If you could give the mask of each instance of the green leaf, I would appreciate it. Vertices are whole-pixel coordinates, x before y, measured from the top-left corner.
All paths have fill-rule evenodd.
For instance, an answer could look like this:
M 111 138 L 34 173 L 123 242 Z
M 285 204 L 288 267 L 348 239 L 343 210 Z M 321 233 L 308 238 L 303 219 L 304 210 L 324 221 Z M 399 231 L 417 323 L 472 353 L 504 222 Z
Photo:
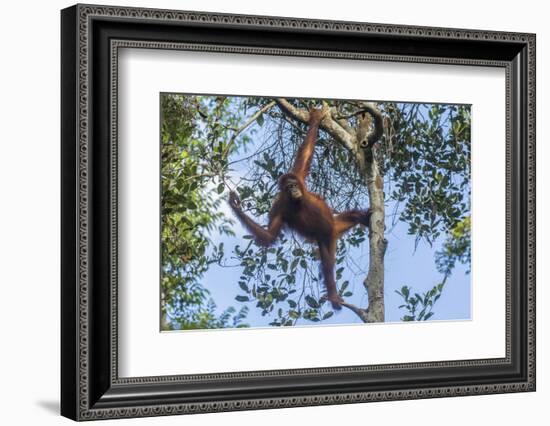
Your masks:
M 324 320 L 325 320 L 333 316 L 334 315 L 334 311 L 330 311 L 326 313 L 325 313 L 322 318 Z
M 256 121 L 259 126 L 263 126 L 264 122 L 264 119 L 263 114 L 262 114 L 257 117 Z
M 305 298 L 306 302 L 310 307 L 315 309 L 319 308 L 319 305 L 315 299 L 311 296 L 307 295 Z
M 234 298 L 238 301 L 241 302 L 248 302 L 250 300 L 248 296 L 240 295 L 238 295 Z
M 299 248 L 296 248 L 292 250 L 292 255 L 296 257 L 303 256 L 304 254 L 304 253 L 303 249 Z
M 298 312 L 294 310 L 290 310 L 288 313 L 289 317 L 295 319 L 299 318 L 300 316 L 300 314 Z

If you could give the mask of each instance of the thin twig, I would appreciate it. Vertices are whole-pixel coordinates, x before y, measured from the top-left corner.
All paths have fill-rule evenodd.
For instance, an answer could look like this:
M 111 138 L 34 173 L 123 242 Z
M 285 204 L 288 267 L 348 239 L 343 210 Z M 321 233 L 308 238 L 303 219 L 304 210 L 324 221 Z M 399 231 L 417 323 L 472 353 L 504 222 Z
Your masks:
M 277 102 L 273 101 L 261 108 L 254 114 L 250 117 L 251 118 L 235 131 L 223 152 L 222 157 L 226 157 L 230 149 L 234 143 L 238 135 L 240 134 L 253 123 L 265 112 L 272 108 Z

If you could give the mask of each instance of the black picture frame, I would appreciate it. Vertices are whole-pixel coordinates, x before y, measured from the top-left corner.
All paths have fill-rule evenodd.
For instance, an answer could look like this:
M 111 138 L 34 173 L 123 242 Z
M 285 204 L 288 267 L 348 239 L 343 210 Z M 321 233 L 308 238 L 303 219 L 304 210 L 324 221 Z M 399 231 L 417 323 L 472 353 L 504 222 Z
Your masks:
M 62 262 L 61 293 L 61 414 L 75 420 L 83 420 L 239 410 L 528 391 L 535 389 L 535 34 L 345 22 L 87 5 L 76 5 L 61 11 L 62 116 L 61 121 Z M 506 180 L 506 337 L 506 354 L 505 358 L 387 365 L 342 367 L 178 376 L 119 378 L 117 371 L 117 293 L 116 270 L 117 242 L 116 200 L 116 109 L 112 109 L 116 88 L 116 48 L 121 45 L 164 49 L 195 45 L 197 50 L 264 54 L 382 60 L 443 64 L 484 65 L 506 69 L 507 149 Z

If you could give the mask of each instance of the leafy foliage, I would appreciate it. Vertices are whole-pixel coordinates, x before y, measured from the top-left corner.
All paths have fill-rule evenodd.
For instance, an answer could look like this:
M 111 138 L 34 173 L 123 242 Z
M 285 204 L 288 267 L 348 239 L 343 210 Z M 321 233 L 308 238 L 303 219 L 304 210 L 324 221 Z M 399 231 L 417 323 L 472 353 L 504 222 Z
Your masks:
M 399 290 L 394 291 L 403 298 L 404 304 L 400 305 L 398 309 L 405 309 L 407 313 L 402 317 L 402 321 L 425 321 L 431 318 L 435 314 L 432 311 L 434 305 L 441 296 L 445 283 L 446 277 L 442 282 L 433 287 L 430 291 L 425 292 L 421 295 L 417 293 L 412 294 L 411 287 L 404 286 Z
M 209 290 L 200 284 L 201 277 L 218 257 L 223 255 L 223 247 L 217 247 L 215 253 L 208 249 L 212 246 L 208 233 L 212 231 L 227 235 L 233 235 L 231 228 L 232 221 L 223 214 L 219 208 L 222 201 L 219 197 L 221 180 L 219 180 L 227 163 L 224 159 L 227 136 L 221 120 L 231 122 L 225 100 L 164 94 L 161 98 L 162 121 L 161 134 L 161 174 L 162 196 L 161 231 L 162 269 L 161 296 L 162 328 L 167 329 L 216 327 L 221 323 L 226 323 L 223 316 L 216 319 L 213 315 L 214 305 L 208 301 Z
M 390 197 L 397 202 L 395 208 L 402 211 L 397 217 L 409 225 L 409 235 L 414 235 L 417 243 L 423 238 L 430 244 L 443 233 L 448 233 L 468 214 L 470 207 L 470 108 L 464 105 L 390 104 L 385 107 L 391 124 L 383 142 L 384 158 L 384 169 L 390 180 Z
M 238 311 L 232 306 L 228 307 L 220 314 L 215 313 L 217 306 L 211 297 L 206 304 L 196 313 L 192 320 L 188 320 L 185 316 L 176 317 L 173 321 L 173 328 L 180 330 L 202 329 L 231 328 L 244 328 L 249 327 L 245 320 L 250 308 L 243 306 Z
M 457 223 L 451 231 L 443 246 L 443 249 L 437 252 L 435 258 L 437 268 L 439 272 L 446 275 L 450 275 L 456 264 L 458 262 L 469 266 L 471 261 L 471 217 L 467 216 L 461 221 Z
M 254 302 L 263 316 L 274 314 L 274 318 L 269 325 L 276 326 L 290 326 L 295 324 L 299 318 L 312 322 L 317 322 L 331 317 L 333 313 L 332 308 L 325 309 L 325 301 L 322 293 L 323 287 L 320 283 L 320 277 L 317 270 L 317 252 L 292 236 L 288 237 L 284 236 L 280 238 L 280 244 L 274 248 L 255 248 L 251 242 L 244 248 L 237 245 L 234 250 L 234 258 L 238 260 L 243 269 L 238 283 L 243 294 L 237 295 L 235 299 L 240 302 Z M 349 281 L 342 281 L 343 263 L 346 256 L 346 247 L 343 243 L 338 248 L 336 263 L 337 264 L 336 275 L 340 295 L 347 297 L 351 296 L 352 292 L 348 290 Z M 279 303 L 283 305 L 275 309 Z

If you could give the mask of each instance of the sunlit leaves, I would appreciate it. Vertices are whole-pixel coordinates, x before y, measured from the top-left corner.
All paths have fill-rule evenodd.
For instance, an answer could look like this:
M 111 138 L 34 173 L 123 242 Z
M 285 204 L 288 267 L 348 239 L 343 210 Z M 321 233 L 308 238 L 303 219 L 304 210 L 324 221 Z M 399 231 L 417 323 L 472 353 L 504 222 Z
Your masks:
M 384 170 L 391 180 L 391 198 L 404 204 L 399 219 L 409 224 L 409 234 L 414 235 L 418 243 L 422 239 L 430 244 L 441 235 L 449 232 L 465 215 L 469 214 L 470 204 L 470 107 L 465 105 L 438 105 L 405 104 L 387 108 L 392 126 L 389 131 L 390 141 L 387 134 L 384 139 L 384 148 L 387 154 L 384 158 Z
M 161 187 L 161 235 L 162 267 L 161 296 L 162 326 L 166 329 L 177 329 L 217 327 L 221 324 L 240 326 L 248 308 L 237 312 L 231 307 L 219 318 L 214 315 L 215 303 L 209 301 L 209 291 L 199 283 L 210 264 L 224 257 L 223 244 L 213 246 L 208 236 L 210 231 L 228 235 L 235 234 L 229 225 L 233 222 L 219 211 L 219 196 L 225 189 L 223 174 L 227 167 L 226 139 L 229 132 L 225 126 L 232 121 L 226 99 L 219 97 L 215 99 L 166 94 L 161 97 Z M 229 320 L 232 314 L 236 315 L 232 324 Z
M 471 256 L 471 217 L 468 216 L 456 224 L 452 229 L 444 244 L 442 249 L 436 252 L 435 259 L 438 271 L 446 275 L 450 275 L 457 262 L 467 265 L 469 271 Z

